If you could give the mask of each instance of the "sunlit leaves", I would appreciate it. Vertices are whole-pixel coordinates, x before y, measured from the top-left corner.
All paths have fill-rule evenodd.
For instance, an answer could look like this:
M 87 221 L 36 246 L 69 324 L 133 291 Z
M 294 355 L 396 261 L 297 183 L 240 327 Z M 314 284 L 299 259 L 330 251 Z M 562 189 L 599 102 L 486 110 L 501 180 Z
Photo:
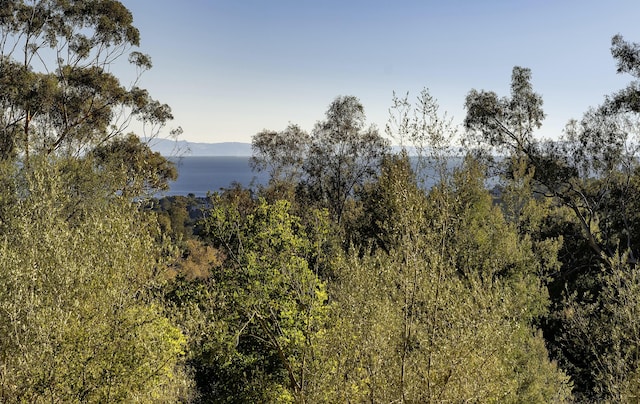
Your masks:
M 314 347 L 324 325 L 327 295 L 324 284 L 313 270 L 312 263 L 316 260 L 314 240 L 298 217 L 292 214 L 290 204 L 283 200 L 270 204 L 261 199 L 245 212 L 234 202 L 214 196 L 212 200 L 214 206 L 204 222 L 204 236 L 225 253 L 226 261 L 212 275 L 215 287 L 212 292 L 225 294 L 225 307 L 216 313 L 224 318 L 228 331 L 222 337 L 227 343 L 213 343 L 209 355 L 230 358 L 224 361 L 216 360 L 204 363 L 204 369 L 208 366 L 220 373 L 227 373 L 228 379 L 209 386 L 221 402 L 227 393 L 248 400 L 273 400 L 274 395 L 301 400 L 305 393 L 310 364 L 315 360 Z M 318 221 L 325 221 L 327 216 L 317 212 Z M 237 385 L 238 380 L 244 380 L 244 386 Z
M 153 303 L 149 289 L 156 281 L 161 252 L 154 238 L 152 225 L 127 202 L 121 199 L 104 199 L 92 201 L 91 209 L 75 211 L 77 201 L 69 195 L 63 165 L 33 160 L 31 169 L 16 172 L 13 177 L 22 189 L 11 205 L 3 209 L 7 214 L 0 238 L 0 351 L 0 391 L 2 401 L 139 401 L 150 402 L 160 398 L 177 397 L 189 386 L 179 367 L 180 356 L 184 353 L 185 339 L 181 332 L 165 318 L 162 307 Z
M 453 402 L 469 400 L 483 402 L 561 402 L 571 396 L 568 380 L 548 358 L 541 335 L 533 330 L 533 321 L 547 309 L 546 292 L 539 276 L 544 264 L 532 253 L 529 241 L 521 239 L 513 227 L 506 222 L 483 188 L 480 172 L 471 165 L 457 173 L 451 184 L 443 183 L 427 196 L 423 195 L 400 158 L 396 163 L 387 165 L 380 179 L 379 201 L 392 208 L 390 216 L 379 216 L 378 228 L 387 240 L 385 247 L 371 253 L 350 251 L 347 256 L 336 261 L 336 278 L 328 285 L 333 301 L 330 326 L 321 347 L 325 360 L 320 363 L 322 377 L 317 380 L 312 392 L 314 400 L 329 402 Z

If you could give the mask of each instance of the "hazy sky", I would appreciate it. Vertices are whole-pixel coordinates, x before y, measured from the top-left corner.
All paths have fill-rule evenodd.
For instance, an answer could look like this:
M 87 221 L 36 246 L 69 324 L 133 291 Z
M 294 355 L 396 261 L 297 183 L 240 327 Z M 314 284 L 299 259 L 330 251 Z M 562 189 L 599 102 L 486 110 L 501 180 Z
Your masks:
M 184 128 L 183 139 L 196 142 L 250 141 L 253 135 L 263 129 L 281 130 L 293 122 L 310 131 L 316 121 L 321 120 L 330 102 L 338 95 L 355 95 L 362 101 L 369 122 L 377 125 L 382 133 L 387 120 L 393 91 L 415 97 L 425 86 L 457 122 L 464 120 L 464 98 L 471 88 L 496 91 L 500 95 L 508 95 L 511 71 L 514 65 L 532 68 L 534 89 L 543 96 L 547 117 L 540 136 L 558 136 L 569 118 L 579 118 L 588 107 L 598 105 L 605 95 L 624 87 L 632 78 L 617 74 L 610 52 L 610 38 L 619 32 L 629 41 L 640 42 L 640 0 L 548 0 L 426 0 L 422 1 L 332 0 L 122 0 L 134 15 L 135 24 L 141 31 L 141 51 L 151 55 L 155 67 L 143 77 L 142 85 L 155 97 L 172 106 L 176 118 L 172 125 Z

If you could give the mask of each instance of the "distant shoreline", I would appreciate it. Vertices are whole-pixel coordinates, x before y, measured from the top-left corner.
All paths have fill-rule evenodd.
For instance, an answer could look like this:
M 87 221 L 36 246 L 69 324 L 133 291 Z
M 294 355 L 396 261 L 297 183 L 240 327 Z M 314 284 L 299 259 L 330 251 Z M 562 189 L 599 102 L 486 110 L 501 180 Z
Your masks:
M 251 143 L 235 142 L 209 143 L 190 142 L 185 140 L 155 139 L 149 142 L 152 150 L 158 152 L 166 157 L 181 156 L 208 157 L 242 157 L 249 158 L 252 154 Z
M 249 158 L 253 155 L 251 143 L 241 142 L 223 142 L 215 143 L 193 142 L 182 140 L 160 139 L 153 139 L 150 143 L 151 149 L 166 157 L 182 156 L 205 157 L 238 157 Z M 415 156 L 417 154 L 414 148 L 408 146 L 409 156 Z M 395 145 L 390 147 L 395 154 L 401 150 L 400 146 Z

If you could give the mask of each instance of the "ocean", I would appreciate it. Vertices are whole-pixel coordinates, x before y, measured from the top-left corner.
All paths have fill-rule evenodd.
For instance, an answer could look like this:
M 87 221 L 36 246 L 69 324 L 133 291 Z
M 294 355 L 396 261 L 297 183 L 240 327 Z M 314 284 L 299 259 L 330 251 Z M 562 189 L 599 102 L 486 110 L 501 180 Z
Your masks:
M 177 164 L 178 172 L 178 179 L 170 183 L 170 190 L 157 194 L 157 196 L 169 196 L 193 194 L 197 197 L 204 197 L 210 192 L 217 192 L 225 188 L 230 188 L 235 182 L 246 187 L 268 184 L 268 174 L 252 172 L 249 163 L 250 157 L 222 156 L 186 156 L 179 158 L 169 158 Z M 429 188 L 435 184 L 435 177 L 426 175 L 424 187 Z M 462 160 L 458 158 L 452 158 L 449 164 L 449 169 L 459 166 Z M 490 189 L 497 183 L 495 178 L 487 180 L 486 184 Z M 427 174 L 434 172 L 427 169 Z
M 249 165 L 249 157 L 211 156 L 186 156 L 178 158 L 169 158 L 176 164 L 178 171 L 178 180 L 170 182 L 170 190 L 164 192 L 160 195 L 168 196 L 193 194 L 198 197 L 205 197 L 208 192 L 217 192 L 224 188 L 231 187 L 234 183 L 238 183 L 244 187 L 267 183 L 269 177 L 264 173 L 253 173 Z

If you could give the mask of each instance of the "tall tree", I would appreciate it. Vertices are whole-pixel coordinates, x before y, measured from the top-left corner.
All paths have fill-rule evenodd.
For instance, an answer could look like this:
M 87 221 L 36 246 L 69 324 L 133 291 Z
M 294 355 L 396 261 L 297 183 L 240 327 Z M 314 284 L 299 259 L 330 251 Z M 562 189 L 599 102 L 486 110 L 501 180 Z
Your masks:
M 253 136 L 252 141 L 252 156 L 250 162 L 252 169 L 260 172 L 265 171 L 269 174 L 271 182 L 285 181 L 286 182 L 296 182 L 300 180 L 302 176 L 302 169 L 303 163 L 308 151 L 310 140 L 310 136 L 297 125 L 291 124 L 284 130 L 279 132 L 270 130 L 264 130 Z
M 531 83 L 531 73 L 530 69 L 515 66 L 513 70 L 511 80 L 511 98 L 499 97 L 495 92 L 471 90 L 466 98 L 465 106 L 467 110 L 467 116 L 464 123 L 469 132 L 477 136 L 475 140 L 498 148 L 502 151 L 523 153 L 529 149 L 534 141 L 533 135 L 535 130 L 541 127 L 544 115 L 541 96 L 534 92 Z
M 511 187 L 518 184 L 530 188 L 530 192 L 552 199 L 556 205 L 566 207 L 572 214 L 584 241 L 597 260 L 603 254 L 612 257 L 618 247 L 630 249 L 629 259 L 635 262 L 638 248 L 634 235 L 637 220 L 629 204 L 634 200 L 634 183 L 632 179 L 636 172 L 638 144 L 635 133 L 636 116 L 633 110 L 634 84 L 608 98 L 602 106 L 588 110 L 581 121 L 571 120 L 559 141 L 544 141 L 533 137 L 533 130 L 541 126 L 543 116 L 541 98 L 531 90 L 529 70 L 516 67 L 512 79 L 512 97 L 500 99 L 492 92 L 472 90 L 467 97 L 466 105 L 468 113 L 465 122 L 471 140 L 506 153 Z M 616 36 L 613 40 L 612 54 L 618 59 L 620 72 L 633 72 L 633 52 L 640 53 L 637 48 Z
M 355 191 L 374 178 L 380 167 L 383 157 L 388 153 L 389 145 L 374 126 L 367 126 L 363 105 L 355 96 L 342 96 L 336 98 L 330 105 L 326 113 L 326 119 L 317 123 L 310 136 L 296 125 L 290 125 L 286 130 L 279 132 L 265 130 L 255 135 L 252 140 L 253 156 L 251 160 L 252 168 L 259 171 L 269 170 L 272 186 L 281 181 L 297 183 L 304 192 L 300 193 L 308 198 L 305 203 L 316 203 L 328 209 L 335 221 L 340 224 L 348 200 L 355 195 Z
M 124 5 L 114 0 L 29 1 L 21 0 L 4 0 L 0 12 L 0 80 L 3 90 L 0 100 L 0 159 L 12 158 L 18 153 L 24 153 L 27 159 L 32 152 L 75 154 L 122 134 L 133 118 L 139 119 L 154 132 L 172 118 L 169 107 L 151 98 L 147 91 L 137 86 L 137 78 L 128 89 L 110 72 L 110 67 L 133 47 L 139 45 L 140 33 L 133 25 L 133 17 Z M 134 50 L 129 56 L 129 62 L 135 66 L 139 74 L 151 67 L 150 57 Z
M 561 363 L 575 376 L 578 396 L 585 400 L 631 402 L 638 400 L 638 340 L 637 324 L 634 318 L 639 302 L 634 298 L 640 283 L 637 275 L 638 257 L 640 253 L 640 223 L 638 194 L 640 190 L 639 140 L 637 126 L 640 109 L 637 102 L 640 91 L 637 80 L 640 76 L 640 45 L 628 42 L 618 35 L 612 38 L 612 54 L 618 65 L 618 73 L 629 73 L 635 80 L 625 88 L 608 96 L 600 106 L 588 110 L 580 121 L 573 121 L 569 124 L 562 144 L 554 149 L 556 158 L 552 160 L 555 167 L 567 166 L 557 183 L 564 186 L 564 203 L 572 209 L 591 250 L 591 261 L 572 256 L 573 268 L 579 268 L 582 275 L 566 287 L 568 293 L 555 317 L 559 324 L 556 336 Z
M 376 128 L 372 126 L 367 127 L 364 107 L 355 96 L 343 96 L 335 99 L 330 105 L 326 113 L 326 119 L 317 123 L 312 133 L 311 146 L 304 167 L 311 192 L 324 206 L 328 207 L 333 217 L 340 223 L 348 199 L 353 195 L 355 190 L 366 182 L 374 178 L 385 154 L 389 151 L 388 141 L 381 137 Z
M 637 345 L 630 314 L 634 312 L 636 303 L 630 296 L 637 286 L 636 267 L 640 252 L 639 179 L 638 97 L 640 90 L 636 81 L 606 98 L 600 106 L 590 108 L 580 120 L 571 120 L 557 142 L 532 138 L 527 129 L 521 137 L 502 112 L 504 103 L 495 103 L 496 97 L 481 97 L 485 92 L 472 91 L 467 98 L 468 115 L 465 122 L 473 139 L 506 152 L 511 175 L 505 189 L 519 189 L 522 200 L 532 201 L 532 194 L 547 199 L 547 208 L 538 211 L 538 230 L 525 223 L 520 229 L 538 241 L 554 238 L 564 241 L 558 255 L 562 265 L 550 288 L 556 307 L 546 324 L 547 340 L 560 363 L 575 380 L 577 397 L 582 400 L 635 400 L 636 381 L 632 371 L 636 366 Z M 613 37 L 611 51 L 618 64 L 618 72 L 640 77 L 640 45 L 625 41 L 620 35 Z M 533 118 L 530 123 L 537 123 L 539 101 L 531 96 L 527 86 L 519 86 L 529 104 L 520 115 Z M 523 223 L 531 218 L 522 219 L 534 204 L 529 204 L 513 217 Z M 525 129 L 536 126 L 524 125 Z
M 177 179 L 177 171 L 174 163 L 163 157 L 160 153 L 152 151 L 148 145 L 142 142 L 139 137 L 131 133 L 125 137 L 116 139 L 106 144 L 101 145 L 91 150 L 87 157 L 95 162 L 97 171 L 111 173 L 107 178 L 114 180 L 111 188 L 126 197 L 133 197 L 150 194 L 152 192 L 160 190 L 168 190 L 170 181 Z

